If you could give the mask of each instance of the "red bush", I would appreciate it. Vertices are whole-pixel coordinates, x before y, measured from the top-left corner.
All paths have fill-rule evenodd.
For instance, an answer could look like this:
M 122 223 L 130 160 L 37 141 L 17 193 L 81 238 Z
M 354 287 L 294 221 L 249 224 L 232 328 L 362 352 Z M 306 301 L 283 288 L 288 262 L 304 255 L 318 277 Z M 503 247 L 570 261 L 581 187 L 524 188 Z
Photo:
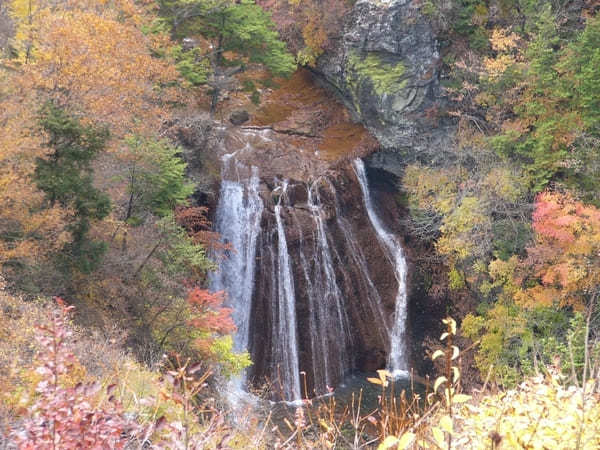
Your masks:
M 70 449 L 81 448 L 90 449 L 123 448 L 127 442 L 135 436 L 143 436 L 143 431 L 139 424 L 125 417 L 122 407 L 112 395 L 115 385 L 108 386 L 106 393 L 107 401 L 99 402 L 101 387 L 98 383 L 78 384 L 73 387 L 65 387 L 63 381 L 78 361 L 71 351 L 69 340 L 72 334 L 65 322 L 73 308 L 57 297 L 60 309 L 52 315 L 49 326 L 39 326 L 37 338 L 43 349 L 38 355 L 39 365 L 35 371 L 43 377 L 36 387 L 37 399 L 27 411 L 21 429 L 12 435 L 20 449 L 53 449 L 57 448 Z

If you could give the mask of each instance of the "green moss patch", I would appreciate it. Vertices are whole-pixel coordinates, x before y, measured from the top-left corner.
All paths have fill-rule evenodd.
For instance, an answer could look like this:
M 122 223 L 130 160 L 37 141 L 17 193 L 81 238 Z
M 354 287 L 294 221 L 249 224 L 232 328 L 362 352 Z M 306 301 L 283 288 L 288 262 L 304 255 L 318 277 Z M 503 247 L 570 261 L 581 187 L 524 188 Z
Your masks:
M 380 95 L 397 92 L 406 86 L 406 82 L 405 76 L 406 68 L 402 63 L 392 64 L 384 62 L 379 54 L 371 52 L 362 57 L 356 53 L 351 54 L 349 60 L 349 66 L 353 69 L 356 74 L 350 82 L 353 90 L 356 90 L 357 84 L 366 79 L 371 82 L 376 93 Z

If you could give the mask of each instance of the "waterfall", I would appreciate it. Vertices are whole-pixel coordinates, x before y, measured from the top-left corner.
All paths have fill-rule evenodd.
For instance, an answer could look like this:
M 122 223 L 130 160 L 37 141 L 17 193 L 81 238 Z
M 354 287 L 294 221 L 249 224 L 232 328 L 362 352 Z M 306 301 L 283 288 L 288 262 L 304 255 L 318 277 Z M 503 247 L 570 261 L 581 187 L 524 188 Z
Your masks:
M 389 369 L 394 376 L 408 376 L 408 366 L 405 347 L 405 331 L 407 315 L 407 268 L 402 247 L 394 235 L 387 230 L 376 213 L 371 200 L 364 163 L 361 159 L 357 159 L 352 162 L 360 185 L 367 214 L 379 241 L 385 250 L 388 257 L 393 266 L 396 279 L 398 283 L 398 289 L 396 297 L 394 321 L 390 337 L 390 349 L 388 363 Z
M 331 249 L 328 240 L 328 236 L 323 217 L 323 211 L 319 193 L 318 180 L 308 187 L 308 206 L 315 224 L 316 234 L 314 238 L 313 264 L 305 268 L 304 273 L 308 287 L 308 297 L 311 313 L 311 327 L 315 330 L 311 334 L 311 351 L 313 358 L 313 368 L 315 375 L 315 390 L 317 394 L 323 394 L 328 392 L 328 388 L 332 387 L 334 379 L 342 379 L 349 366 L 348 355 L 346 350 L 350 334 L 348 330 L 348 321 L 344 306 L 345 301 L 336 279 Z M 301 258 L 306 258 L 301 250 Z M 312 268 L 309 274 L 308 267 Z
M 284 181 L 281 187 L 282 192 L 274 209 L 277 228 L 277 294 L 274 299 L 277 304 L 272 304 L 272 309 L 277 311 L 277 319 L 273 326 L 275 332 L 272 347 L 274 361 L 277 365 L 279 378 L 285 399 L 295 401 L 301 400 L 299 365 L 295 306 L 296 306 L 294 287 L 289 255 L 283 222 L 281 218 L 281 203 L 286 193 L 288 181 Z
M 221 241 L 234 247 L 219 262 L 219 269 L 211 274 L 210 281 L 211 290 L 216 291 L 224 290 L 227 295 L 226 304 L 233 309 L 232 316 L 237 328 L 237 332 L 234 337 L 234 349 L 239 352 L 248 351 L 250 317 L 254 284 L 256 249 L 257 238 L 260 232 L 260 223 L 263 210 L 263 204 L 258 191 L 259 182 L 258 171 L 257 167 L 252 167 L 250 180 L 239 181 L 223 180 L 221 186 L 215 221 L 215 229 L 221 236 Z M 245 374 L 234 381 L 234 387 L 240 390 L 245 380 Z M 224 158 L 225 164 L 230 158 Z
M 306 197 L 302 197 L 301 187 L 275 178 L 271 207 L 264 203 L 259 191 L 260 182 L 258 169 L 243 159 L 254 150 L 250 142 L 244 148 L 223 157 L 222 182 L 214 223 L 222 242 L 232 246 L 219 261 L 219 269 L 210 275 L 210 286 L 213 291 L 223 290 L 227 292 L 226 304 L 232 308 L 237 331 L 234 337 L 234 350 L 239 352 L 252 350 L 255 367 L 231 381 L 229 396 L 235 403 L 246 397 L 242 390 L 250 373 L 259 381 L 264 375 L 271 381 L 284 400 L 295 402 L 302 399 L 300 367 L 307 372 L 309 386 L 316 395 L 326 394 L 343 380 L 344 376 L 373 349 L 380 351 L 389 346 L 387 367 L 398 376 L 407 372 L 405 343 L 406 299 L 406 264 L 400 243 L 384 226 L 374 209 L 362 160 L 354 161 L 354 168 L 363 194 L 364 206 L 357 208 L 352 199 L 338 198 L 334 182 L 326 176 L 320 176 L 306 185 Z M 367 250 L 361 247 L 353 220 L 356 213 L 370 220 L 377 248 L 391 262 L 398 285 L 394 316 L 385 313 L 381 293 L 376 284 L 378 267 L 371 267 L 367 262 Z M 344 216 L 347 204 L 351 205 L 352 215 Z
M 316 339 L 316 337 L 321 335 L 320 321 L 316 320 L 317 308 L 320 303 L 319 294 L 312 277 L 309 263 L 304 250 L 305 243 L 302 234 L 302 228 L 294 210 L 292 214 L 300 242 L 299 249 L 300 262 L 305 283 L 309 307 L 313 318 L 309 322 L 312 367 L 316 392 L 325 392 L 326 387 L 330 385 L 328 368 L 329 366 L 329 353 L 327 349 L 327 342 L 323 339 Z

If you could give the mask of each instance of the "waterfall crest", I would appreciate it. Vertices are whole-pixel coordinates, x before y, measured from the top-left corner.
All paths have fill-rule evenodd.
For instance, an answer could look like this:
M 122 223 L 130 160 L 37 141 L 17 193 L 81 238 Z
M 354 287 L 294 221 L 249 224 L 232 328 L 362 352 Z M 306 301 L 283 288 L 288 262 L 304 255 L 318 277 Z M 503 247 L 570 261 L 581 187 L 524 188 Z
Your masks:
M 360 185 L 367 214 L 379 241 L 386 250 L 387 255 L 394 268 L 395 276 L 398 283 L 398 289 L 396 297 L 394 322 L 392 327 L 390 339 L 390 349 L 388 361 L 389 369 L 394 376 L 408 376 L 408 365 L 405 344 L 405 333 L 407 314 L 407 266 L 402 247 L 394 235 L 387 230 L 375 211 L 370 194 L 364 163 L 361 159 L 354 159 L 353 166 Z

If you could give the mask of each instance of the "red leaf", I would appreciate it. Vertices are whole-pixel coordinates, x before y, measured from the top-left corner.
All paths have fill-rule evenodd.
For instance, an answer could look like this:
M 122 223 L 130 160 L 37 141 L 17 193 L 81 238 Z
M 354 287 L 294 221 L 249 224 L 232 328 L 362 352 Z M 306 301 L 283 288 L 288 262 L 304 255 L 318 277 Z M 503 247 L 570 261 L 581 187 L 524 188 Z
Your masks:
M 117 384 L 112 384 L 108 386 L 106 392 L 107 390 L 107 395 L 112 395 L 117 386 Z

